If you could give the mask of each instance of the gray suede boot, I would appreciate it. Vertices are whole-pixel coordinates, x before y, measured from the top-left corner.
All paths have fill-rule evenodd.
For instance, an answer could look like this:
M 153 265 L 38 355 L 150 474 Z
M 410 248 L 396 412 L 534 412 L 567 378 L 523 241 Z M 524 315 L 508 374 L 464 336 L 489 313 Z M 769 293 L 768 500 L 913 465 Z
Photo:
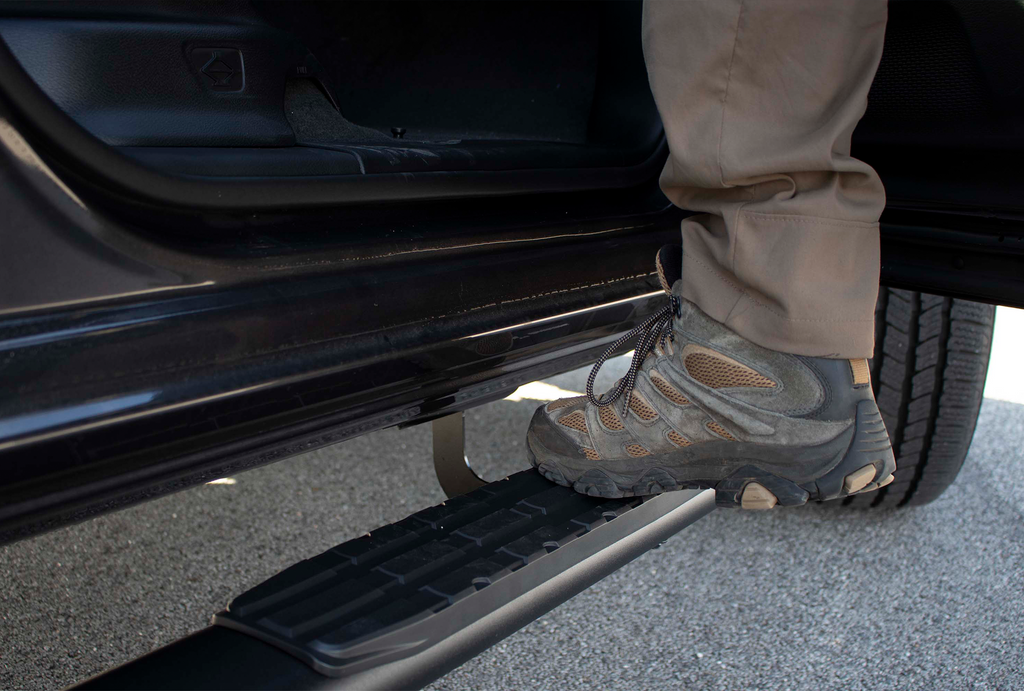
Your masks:
M 837 360 L 790 355 L 762 348 L 737 335 L 679 296 L 681 280 L 668 291 L 671 305 L 633 332 L 641 334 L 630 372 L 602 397 L 593 396 L 593 380 L 604 358 L 596 365 L 588 384 L 588 396 L 557 400 L 536 410 L 527 436 L 528 458 L 547 479 L 589 495 L 616 498 L 690 488 L 715 488 L 718 505 L 761 509 L 833 499 L 873 490 L 892 482 L 895 465 L 894 454 L 872 392 L 866 360 Z M 659 272 L 667 289 L 664 266 L 659 261 Z

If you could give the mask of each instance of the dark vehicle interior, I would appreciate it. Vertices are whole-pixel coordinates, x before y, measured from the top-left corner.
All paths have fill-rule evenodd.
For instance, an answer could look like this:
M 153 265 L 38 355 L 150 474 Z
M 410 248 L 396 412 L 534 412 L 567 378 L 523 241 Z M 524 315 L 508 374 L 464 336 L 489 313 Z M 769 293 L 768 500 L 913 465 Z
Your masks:
M 216 4 L 168 3 L 133 6 L 98 3 L 79 8 L 36 5 L 32 9 L 54 17 L 46 22 L 6 18 L 0 31 L 16 57 L 49 96 L 89 132 L 124 155 L 162 172 L 178 175 L 272 179 L 322 176 L 338 189 L 334 200 L 346 199 L 341 189 L 372 177 L 406 187 L 425 175 L 447 174 L 453 186 L 506 173 L 486 188 L 496 193 L 581 189 L 638 184 L 658 171 L 662 129 L 647 84 L 640 44 L 639 6 L 619 3 L 316 3 L 258 2 Z M 108 21 L 111 12 L 125 14 L 122 21 Z
M 255 2 L 200 4 L 186 2 L 0 3 L 0 35 L 24 69 L 60 109 L 98 139 L 127 158 L 168 177 L 278 183 L 231 199 L 236 206 L 280 207 L 448 197 L 560 192 L 636 186 L 658 174 L 663 148 L 660 123 L 647 83 L 642 53 L 640 5 L 632 2 Z M 954 2 L 891 2 L 885 50 L 863 122 L 855 133 L 854 152 L 880 170 L 893 207 L 1024 211 L 1017 160 L 1024 145 L 1024 73 L 1020 70 L 1024 9 L 1016 2 Z M 134 179 L 110 160 L 68 163 L 159 200 L 169 187 L 145 177 Z M 297 189 L 315 177 L 317 195 Z M 67 158 L 82 157 L 69 137 Z

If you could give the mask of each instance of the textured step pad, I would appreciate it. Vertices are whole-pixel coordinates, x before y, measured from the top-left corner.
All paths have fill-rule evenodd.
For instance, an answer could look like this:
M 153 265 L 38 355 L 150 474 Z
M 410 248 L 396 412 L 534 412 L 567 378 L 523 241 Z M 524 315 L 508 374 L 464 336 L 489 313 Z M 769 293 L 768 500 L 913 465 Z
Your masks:
M 514 584 L 516 588 L 535 587 L 546 576 L 526 568 L 644 504 L 642 497 L 614 500 L 584 496 L 564 487 L 554 486 L 531 469 L 415 514 L 398 523 L 381 528 L 293 566 L 234 599 L 226 611 L 214 616 L 214 623 L 249 633 L 291 652 L 326 673 L 363 666 L 366 660 L 403 655 L 393 633 L 458 606 L 465 610 L 448 618 L 462 623 L 503 604 L 485 591 L 523 569 L 523 577 Z M 608 547 L 596 535 L 586 547 L 592 552 Z M 444 635 L 445 627 L 434 621 L 428 635 Z M 424 644 L 422 632 L 410 638 L 411 646 Z M 652 506 L 650 521 L 666 511 Z M 504 588 L 506 601 L 518 592 L 513 588 Z M 544 573 L 551 572 L 556 562 L 549 563 Z

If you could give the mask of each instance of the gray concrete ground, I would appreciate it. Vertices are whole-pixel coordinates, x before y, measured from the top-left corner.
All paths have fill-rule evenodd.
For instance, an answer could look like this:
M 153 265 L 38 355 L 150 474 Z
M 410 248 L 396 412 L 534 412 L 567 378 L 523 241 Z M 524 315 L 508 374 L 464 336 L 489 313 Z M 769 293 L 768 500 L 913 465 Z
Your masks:
M 1024 689 L 1024 450 L 1024 378 L 1016 358 L 1024 338 L 1024 315 L 1001 309 L 988 393 L 965 472 L 940 500 L 923 508 L 881 513 L 844 511 L 822 506 L 762 513 L 718 511 L 436 683 L 433 689 L 673 689 L 677 688 Z M 232 596 L 298 560 L 443 499 L 430 468 L 430 431 L 424 427 L 403 431 L 388 430 L 0 549 L 0 688 L 61 688 L 197 629 Z M 469 453 L 493 479 L 524 466 L 521 441 L 532 410 L 553 388 L 581 391 L 586 374 L 576 371 L 520 391 L 519 400 L 501 401 L 468 413 Z

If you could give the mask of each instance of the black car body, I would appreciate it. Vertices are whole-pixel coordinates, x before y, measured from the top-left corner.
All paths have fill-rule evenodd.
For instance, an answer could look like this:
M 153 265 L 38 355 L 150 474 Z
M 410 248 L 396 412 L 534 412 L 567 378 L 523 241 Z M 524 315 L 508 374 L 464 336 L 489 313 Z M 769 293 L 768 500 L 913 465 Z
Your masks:
M 653 256 L 662 244 L 677 242 L 685 212 L 669 205 L 656 184 L 667 150 L 642 63 L 639 3 L 161 3 L 0 2 L 0 542 L 7 542 L 381 428 L 421 423 L 506 396 L 519 385 L 592 362 L 613 340 L 661 307 Z M 955 299 L 1024 307 L 1024 70 L 1024 10 L 1018 2 L 892 2 L 884 57 L 853 150 L 879 171 L 889 196 L 882 222 L 882 284 L 893 289 L 947 296 L 943 314 L 956 316 Z
M 0 122 L 3 229 L 0 382 L 0 533 L 5 541 L 383 427 L 420 422 L 504 396 L 519 384 L 587 363 L 619 333 L 641 321 L 658 303 L 651 259 L 658 246 L 676 240 L 681 211 L 669 206 L 656 187 L 666 147 L 644 76 L 636 3 L 556 4 L 403 4 L 340 6 L 230 3 L 204 8 L 172 3 L 6 3 L 0 6 Z M 889 195 L 883 226 L 883 284 L 990 302 L 1024 305 L 1021 175 L 1016 155 L 1024 144 L 1024 73 L 1017 69 L 1024 14 L 1015 3 L 893 3 L 885 54 L 854 149 L 881 173 Z M 375 77 L 389 89 L 441 89 L 455 104 L 429 103 L 422 128 L 410 110 L 403 139 L 329 148 L 304 145 L 289 125 L 287 91 L 322 94 L 322 107 L 354 100 L 380 132 L 405 101 L 376 113 L 356 87 L 336 86 L 342 72 L 328 61 L 363 70 L 355 79 L 364 92 Z M 547 104 L 523 107 L 521 133 L 489 132 L 488 127 L 514 129 L 515 117 L 479 122 L 531 95 Z M 376 68 L 344 54 L 345 45 L 369 46 L 386 30 L 400 35 L 375 53 Z M 551 96 L 550 75 L 587 82 L 586 97 Z M 323 38 L 346 22 L 366 24 L 366 35 L 337 44 Z M 515 70 L 545 66 L 549 72 L 512 83 Z M 446 47 L 422 33 L 450 25 Z M 527 27 L 534 27 L 530 42 L 514 40 Z M 481 63 L 459 68 L 475 49 Z M 518 88 L 516 100 L 495 92 Z

